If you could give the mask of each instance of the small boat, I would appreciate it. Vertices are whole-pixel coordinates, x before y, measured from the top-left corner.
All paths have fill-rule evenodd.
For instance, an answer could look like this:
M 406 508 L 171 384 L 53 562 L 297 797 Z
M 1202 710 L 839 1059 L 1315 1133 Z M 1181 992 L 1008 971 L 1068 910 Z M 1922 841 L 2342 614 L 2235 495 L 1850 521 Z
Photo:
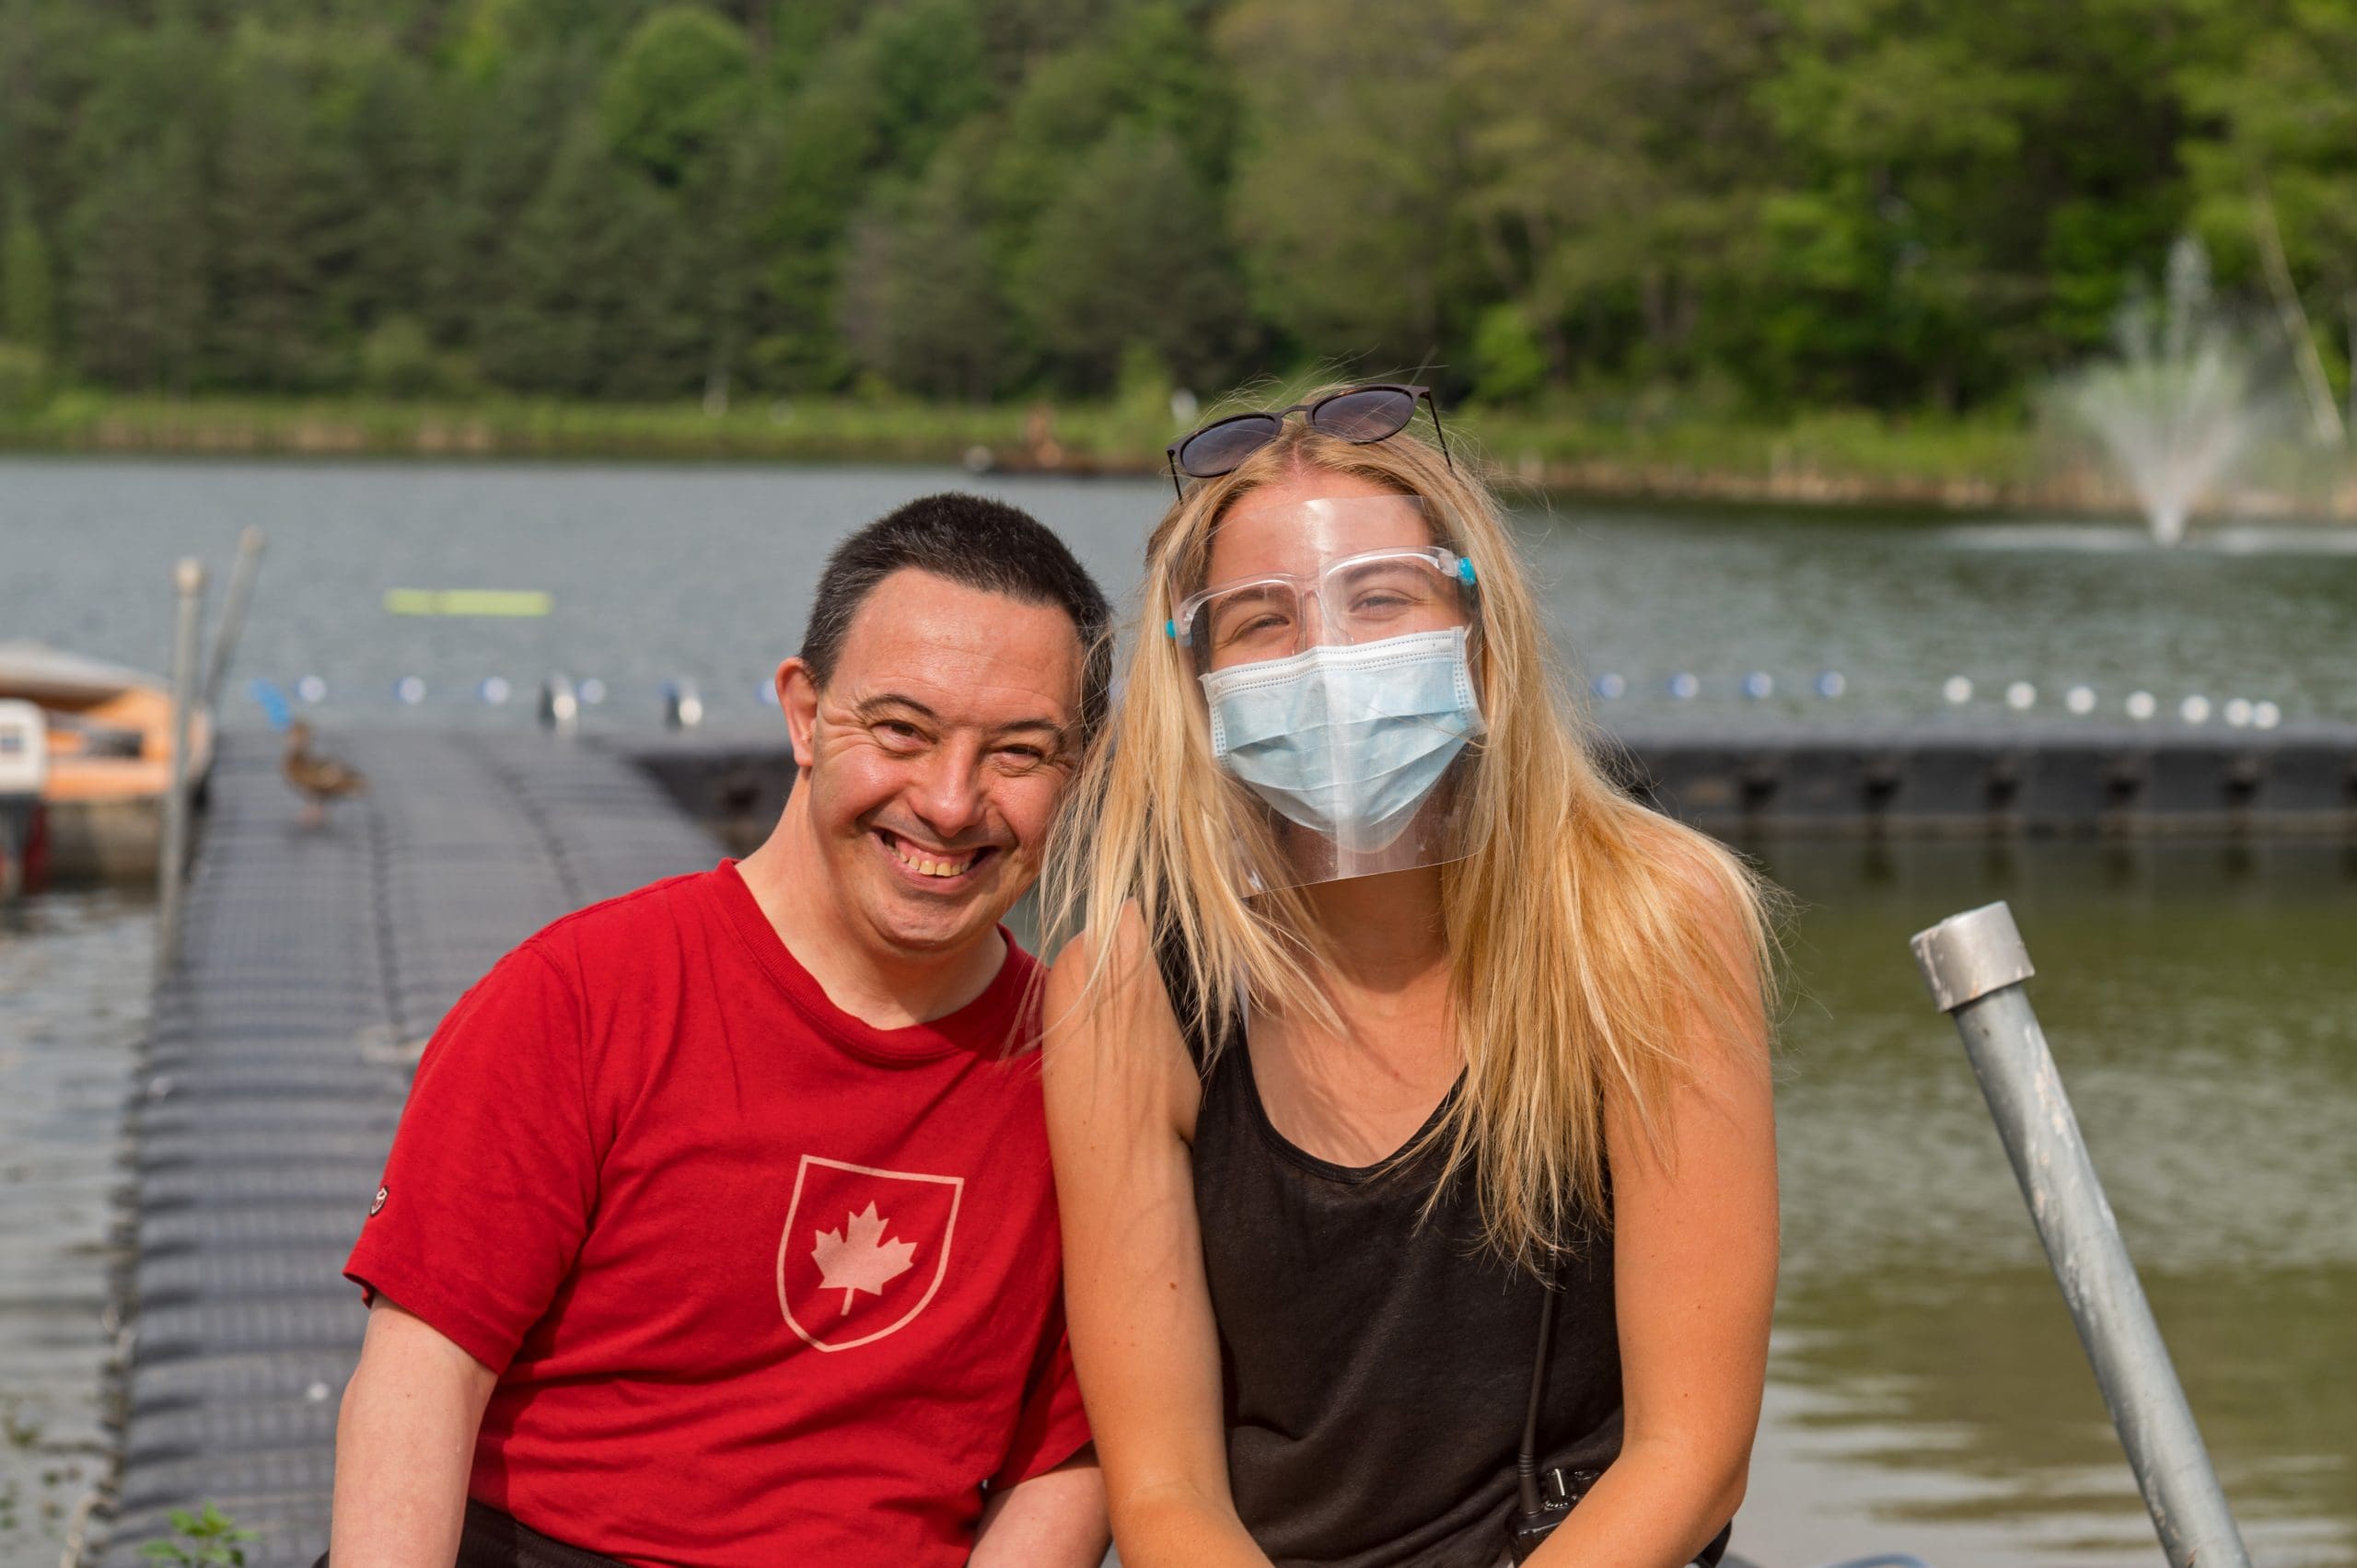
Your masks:
M 59 880 L 152 881 L 159 855 L 164 805 L 172 773 L 172 703 L 168 682 L 162 678 L 27 642 L 0 643 L 0 700 L 17 699 L 39 706 L 45 720 L 47 763 L 41 796 L 48 871 Z M 191 779 L 201 783 L 213 757 L 213 733 L 210 714 L 201 709 L 191 720 Z

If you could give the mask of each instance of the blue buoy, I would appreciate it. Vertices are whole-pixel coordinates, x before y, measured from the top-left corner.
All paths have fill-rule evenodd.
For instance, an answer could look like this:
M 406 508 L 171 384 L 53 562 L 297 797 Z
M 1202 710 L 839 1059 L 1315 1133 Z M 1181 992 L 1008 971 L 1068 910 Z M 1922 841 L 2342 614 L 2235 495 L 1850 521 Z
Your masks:
M 1595 695 L 1608 701 L 1617 700 L 1624 696 L 1628 686 L 1625 679 L 1618 673 L 1608 672 L 1596 676 L 1591 684 Z
M 1813 687 L 1819 697 L 1830 699 L 1841 697 L 1846 690 L 1846 679 L 1839 670 L 1827 670 L 1817 675 Z
M 268 724 L 273 731 L 284 732 L 292 723 L 292 711 L 284 693 L 275 683 L 265 679 L 257 678 L 248 680 L 246 691 L 261 709 Z
M 1742 693 L 1747 699 L 1757 701 L 1765 699 L 1772 695 L 1774 687 L 1772 677 L 1765 671 L 1753 671 L 1744 677 L 1741 683 Z
M 484 703 L 495 706 L 505 704 L 512 695 L 512 687 L 505 678 L 494 675 L 484 679 L 479 685 L 478 695 Z
M 608 688 L 600 679 L 590 677 L 581 681 L 577 689 L 578 699 L 584 705 L 598 705 L 603 703 L 608 694 Z
M 1699 679 L 1690 672 L 1681 672 L 1672 675 L 1667 683 L 1667 692 L 1672 698 L 1679 700 L 1690 700 L 1699 694 L 1701 686 Z

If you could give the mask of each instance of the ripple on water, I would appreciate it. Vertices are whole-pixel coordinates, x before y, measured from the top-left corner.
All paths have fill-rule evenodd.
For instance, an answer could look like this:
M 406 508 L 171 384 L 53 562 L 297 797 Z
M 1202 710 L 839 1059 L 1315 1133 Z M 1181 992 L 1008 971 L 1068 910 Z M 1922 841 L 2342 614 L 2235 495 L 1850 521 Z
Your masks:
M 0 915 L 0 1566 L 17 1568 L 55 1563 L 74 1507 L 104 1470 L 108 1445 L 99 1403 L 109 1343 L 109 1238 L 119 1186 L 124 1112 L 136 1045 L 146 1020 L 152 903 L 111 890 L 49 894 Z

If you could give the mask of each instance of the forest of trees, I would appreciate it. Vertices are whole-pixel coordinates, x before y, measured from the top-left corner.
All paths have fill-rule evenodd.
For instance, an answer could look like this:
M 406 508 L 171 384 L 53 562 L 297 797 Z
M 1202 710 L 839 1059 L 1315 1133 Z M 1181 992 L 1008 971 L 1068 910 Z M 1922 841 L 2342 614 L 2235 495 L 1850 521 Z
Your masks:
M 1650 398 L 1763 413 L 1833 404 L 1939 412 L 2000 406 L 2102 341 L 2117 302 L 2186 229 L 2208 242 L 2222 282 L 2260 296 L 2287 275 L 2337 380 L 2357 320 L 2357 0 L 0 0 L 0 349 L 56 381 L 148 391 L 715 400 L 867 389 L 950 400 L 1095 393 L 1147 374 L 1205 389 L 1317 362 L 1411 371 L 1500 404 L 1554 395 Z

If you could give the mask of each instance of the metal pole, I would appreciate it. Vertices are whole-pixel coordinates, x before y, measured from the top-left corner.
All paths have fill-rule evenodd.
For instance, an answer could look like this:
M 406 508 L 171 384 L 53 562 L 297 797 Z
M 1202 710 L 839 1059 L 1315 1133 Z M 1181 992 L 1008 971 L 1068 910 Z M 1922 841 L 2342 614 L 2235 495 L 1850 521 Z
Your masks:
M 180 948 L 180 923 L 190 833 L 190 769 L 205 574 L 202 562 L 184 558 L 176 566 L 177 620 L 173 668 L 173 732 L 169 790 L 166 802 L 158 877 L 159 891 L 157 953 L 159 974 L 177 967 Z
M 2039 1024 L 2021 984 L 2035 972 L 2007 904 L 2000 902 L 1952 917 L 1913 937 L 1911 946 L 1938 1007 L 1954 1017 L 2170 1564 L 2179 1568 L 2248 1568 L 2248 1557 L 2095 1169 Z
M 202 704 L 208 709 L 217 708 L 222 685 L 240 638 L 266 537 L 261 527 L 248 526 L 240 535 L 238 551 L 226 593 L 221 617 L 215 633 L 209 666 L 203 689 Z

